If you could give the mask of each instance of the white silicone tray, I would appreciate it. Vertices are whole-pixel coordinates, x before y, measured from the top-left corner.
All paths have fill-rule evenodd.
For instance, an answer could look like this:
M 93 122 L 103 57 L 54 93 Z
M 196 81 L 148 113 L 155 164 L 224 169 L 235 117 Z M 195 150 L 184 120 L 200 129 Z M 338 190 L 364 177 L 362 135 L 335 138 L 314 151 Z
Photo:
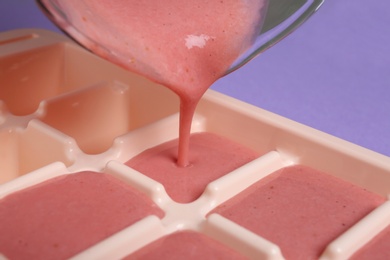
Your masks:
M 390 162 L 389 158 L 297 123 L 210 90 L 205 95 L 198 107 L 192 127 L 193 132 L 205 131 L 218 134 L 265 154 L 257 159 L 209 184 L 201 197 L 192 203 L 180 204 L 170 199 L 161 184 L 127 167 L 124 162 L 146 149 L 178 137 L 178 98 L 167 89 L 115 66 L 86 51 L 63 36 L 40 30 L 18 30 L 0 34 L 0 199 L 12 193 L 56 176 L 87 170 L 112 174 L 148 195 L 165 213 L 165 218 L 149 216 L 77 255 L 73 259 L 121 259 L 156 239 L 179 230 L 193 230 L 207 235 L 253 259 L 284 259 L 278 246 L 217 214 L 206 215 L 215 207 L 233 197 L 263 177 L 283 167 L 296 164 L 303 164 L 333 175 L 377 194 L 387 197 L 390 190 Z M 363 246 L 390 223 L 390 202 L 385 202 L 346 232 L 329 244 L 322 256 L 323 259 L 346 259 Z

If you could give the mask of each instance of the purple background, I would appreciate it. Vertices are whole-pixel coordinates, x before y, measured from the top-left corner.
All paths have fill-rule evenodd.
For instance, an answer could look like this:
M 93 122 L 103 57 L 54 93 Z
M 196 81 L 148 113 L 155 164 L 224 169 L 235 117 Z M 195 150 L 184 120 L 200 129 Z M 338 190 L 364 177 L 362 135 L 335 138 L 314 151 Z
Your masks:
M 295 32 L 242 68 L 218 81 L 212 88 L 231 96 L 344 139 L 386 155 L 390 157 L 390 0 L 325 0 L 324 4 L 314 16 Z M 33 0 L 0 0 L 0 31 L 23 28 L 43 28 L 58 31 L 40 11 Z

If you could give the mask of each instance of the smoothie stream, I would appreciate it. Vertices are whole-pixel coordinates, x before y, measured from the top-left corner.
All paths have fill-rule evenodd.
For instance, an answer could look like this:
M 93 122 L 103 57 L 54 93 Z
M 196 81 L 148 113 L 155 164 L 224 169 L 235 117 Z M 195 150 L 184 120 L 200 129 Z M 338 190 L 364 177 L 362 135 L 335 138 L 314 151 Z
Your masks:
M 260 31 L 267 6 L 268 0 L 197 0 L 189 1 L 173 0 L 163 1 L 129 0 L 83 0 L 70 0 L 64 1 L 56 0 L 57 5 L 68 14 L 67 19 L 74 28 L 65 28 L 82 44 L 101 56 L 129 70 L 140 74 L 171 89 L 180 97 L 180 127 L 177 165 L 183 167 L 189 165 L 188 156 L 190 129 L 193 115 L 198 102 L 206 90 L 218 79 L 223 76 L 234 61 L 249 48 Z

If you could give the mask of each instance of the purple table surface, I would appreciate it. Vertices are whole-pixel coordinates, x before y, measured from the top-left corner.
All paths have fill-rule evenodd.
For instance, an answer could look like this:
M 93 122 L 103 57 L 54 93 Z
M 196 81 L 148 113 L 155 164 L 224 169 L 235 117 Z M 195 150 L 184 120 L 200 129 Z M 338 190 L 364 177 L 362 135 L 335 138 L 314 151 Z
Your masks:
M 367 1 L 363 0 L 325 0 L 324 5 L 301 27 L 282 41 L 240 69 L 221 79 L 212 86 L 213 89 L 262 108 L 383 154 L 390 157 L 390 1 L 386 0 Z M 42 28 L 60 32 L 57 28 L 43 15 L 33 0 L 0 0 L 0 31 L 24 28 Z

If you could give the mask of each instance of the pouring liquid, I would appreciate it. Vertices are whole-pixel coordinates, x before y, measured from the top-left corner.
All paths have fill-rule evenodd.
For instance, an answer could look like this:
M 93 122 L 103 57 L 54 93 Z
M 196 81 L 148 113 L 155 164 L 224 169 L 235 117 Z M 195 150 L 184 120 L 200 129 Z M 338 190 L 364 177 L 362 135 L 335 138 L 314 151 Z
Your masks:
M 85 37 L 78 39 L 82 44 L 101 56 L 129 70 L 142 75 L 171 89 L 180 97 L 180 114 L 179 141 L 177 163 L 178 167 L 187 167 L 190 163 L 188 157 L 189 143 L 191 124 L 195 109 L 200 99 L 207 89 L 217 80 L 224 75 L 234 61 L 245 51 L 249 48 L 260 31 L 269 0 L 194 0 L 190 1 L 172 0 L 167 1 L 125 0 L 106 1 L 96 0 L 70 0 L 58 2 L 58 6 L 68 14 L 67 18 L 75 29 Z

